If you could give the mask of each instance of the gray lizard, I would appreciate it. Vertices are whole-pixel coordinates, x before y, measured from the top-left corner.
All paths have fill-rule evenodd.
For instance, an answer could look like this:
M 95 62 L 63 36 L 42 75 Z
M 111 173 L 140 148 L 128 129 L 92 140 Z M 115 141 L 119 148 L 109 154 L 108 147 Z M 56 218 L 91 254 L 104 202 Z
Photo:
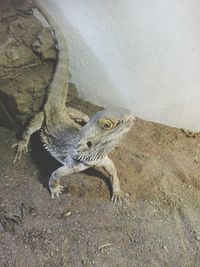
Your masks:
M 54 171 L 51 175 L 49 182 L 49 187 L 52 197 L 57 196 L 64 190 L 60 184 L 60 180 L 63 176 L 67 176 L 74 173 L 79 172 L 91 167 L 101 166 L 107 171 L 111 178 L 112 190 L 112 194 L 111 201 L 115 203 L 124 199 L 124 195 L 120 188 L 120 184 L 115 166 L 108 154 L 116 147 L 119 142 L 131 128 L 134 123 L 135 119 L 128 110 L 111 106 L 95 114 L 91 119 L 85 114 L 75 109 L 65 107 L 65 102 L 67 95 L 69 70 L 67 46 L 65 40 L 55 19 L 51 17 L 37 1 L 36 6 L 53 28 L 54 35 L 57 41 L 58 55 L 58 61 L 52 81 L 49 87 L 47 98 L 43 110 L 37 114 L 30 122 L 28 126 L 23 133 L 22 138 L 18 143 L 13 145 L 17 150 L 14 163 L 21 158 L 23 152 L 25 153 L 29 150 L 27 148 L 31 135 L 35 132 L 40 130 L 41 139 L 45 147 L 56 160 L 63 164 L 63 166 Z M 39 39 L 32 44 L 38 44 Z M 80 122 L 85 124 L 82 128 Z

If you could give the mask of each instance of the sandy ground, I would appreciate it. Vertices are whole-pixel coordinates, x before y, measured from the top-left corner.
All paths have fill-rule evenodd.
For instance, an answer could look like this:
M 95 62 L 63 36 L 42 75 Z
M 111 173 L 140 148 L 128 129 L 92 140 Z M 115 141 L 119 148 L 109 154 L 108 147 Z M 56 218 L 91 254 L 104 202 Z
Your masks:
M 60 201 L 51 199 L 47 186 L 49 176 L 59 165 L 48 153 L 44 151 L 37 135 L 33 136 L 29 154 L 13 166 L 14 152 L 10 146 L 16 142 L 16 133 L 0 127 L 0 266 L 15 266 L 22 267 L 49 266 L 56 267 L 65 266 L 69 267 L 74 266 L 123 266 L 162 266 L 185 267 L 200 266 L 200 157 L 200 135 L 190 136 L 180 130 L 144 121 L 138 119 L 135 126 L 124 141 L 110 155 L 116 165 L 123 190 L 129 194 L 130 205 L 117 206 L 110 203 L 109 181 L 106 175 L 101 169 L 97 170 L 91 169 L 86 172 L 72 175 L 62 181 L 65 189 Z M 96 111 L 96 107 L 84 102 L 76 100 L 73 105 L 90 114 Z

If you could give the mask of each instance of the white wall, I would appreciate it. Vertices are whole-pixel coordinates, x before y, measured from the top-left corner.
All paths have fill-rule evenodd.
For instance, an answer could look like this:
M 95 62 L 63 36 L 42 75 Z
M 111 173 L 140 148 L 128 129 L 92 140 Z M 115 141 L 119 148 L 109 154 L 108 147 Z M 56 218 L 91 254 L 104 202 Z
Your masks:
M 105 106 L 113 104 L 130 108 L 136 116 L 149 120 L 174 126 L 200 130 L 200 4 L 199 0 L 109 0 L 43 0 L 51 10 L 54 15 L 59 13 L 59 18 L 68 42 L 71 65 L 72 80 L 78 88 L 81 97 L 94 103 Z

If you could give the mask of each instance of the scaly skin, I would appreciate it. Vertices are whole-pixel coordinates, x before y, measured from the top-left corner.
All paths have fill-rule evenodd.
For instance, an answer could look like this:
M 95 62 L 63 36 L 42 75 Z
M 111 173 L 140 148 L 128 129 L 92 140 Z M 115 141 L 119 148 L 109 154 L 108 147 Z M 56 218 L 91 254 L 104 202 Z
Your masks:
M 131 128 L 135 119 L 128 110 L 114 107 L 109 107 L 95 114 L 90 120 L 86 114 L 74 109 L 65 107 L 65 102 L 67 94 L 68 84 L 68 61 L 67 46 L 55 19 L 48 14 L 41 5 L 37 3 L 36 5 L 40 11 L 45 17 L 49 23 L 54 29 L 55 37 L 58 43 L 58 61 L 52 82 L 49 88 L 47 99 L 43 111 L 39 112 L 30 122 L 29 126 L 25 130 L 20 141 L 12 146 L 17 148 L 14 163 L 21 158 L 22 153 L 27 153 L 28 149 L 28 145 L 31 135 L 38 130 L 40 131 L 41 139 L 46 149 L 50 152 L 53 157 L 64 165 L 55 171 L 51 175 L 49 182 L 49 187 L 53 199 L 56 194 L 57 198 L 64 189 L 60 184 L 60 180 L 63 176 L 67 176 L 74 173 L 79 172 L 91 167 L 103 167 L 109 174 L 112 186 L 112 194 L 111 201 L 115 203 L 119 202 L 120 204 L 125 200 L 124 193 L 121 191 L 120 184 L 116 169 L 114 164 L 108 155 Z M 79 123 L 86 124 L 81 128 Z

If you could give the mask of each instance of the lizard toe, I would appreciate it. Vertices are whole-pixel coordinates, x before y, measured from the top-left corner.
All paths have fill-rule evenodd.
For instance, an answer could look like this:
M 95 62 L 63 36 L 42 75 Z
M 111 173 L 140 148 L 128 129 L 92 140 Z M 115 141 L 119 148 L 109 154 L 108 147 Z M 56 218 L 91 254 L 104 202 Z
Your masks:
M 119 204 L 121 206 L 124 204 L 122 203 L 130 204 L 130 202 L 126 199 L 125 195 L 126 197 L 126 194 L 120 191 L 121 192 L 113 192 L 113 197 L 112 195 L 111 202 L 114 204 Z
M 59 184 L 54 188 L 50 186 L 51 196 L 52 200 L 53 199 L 55 195 L 58 199 L 60 198 L 60 194 L 63 192 L 64 188 L 64 187 Z

